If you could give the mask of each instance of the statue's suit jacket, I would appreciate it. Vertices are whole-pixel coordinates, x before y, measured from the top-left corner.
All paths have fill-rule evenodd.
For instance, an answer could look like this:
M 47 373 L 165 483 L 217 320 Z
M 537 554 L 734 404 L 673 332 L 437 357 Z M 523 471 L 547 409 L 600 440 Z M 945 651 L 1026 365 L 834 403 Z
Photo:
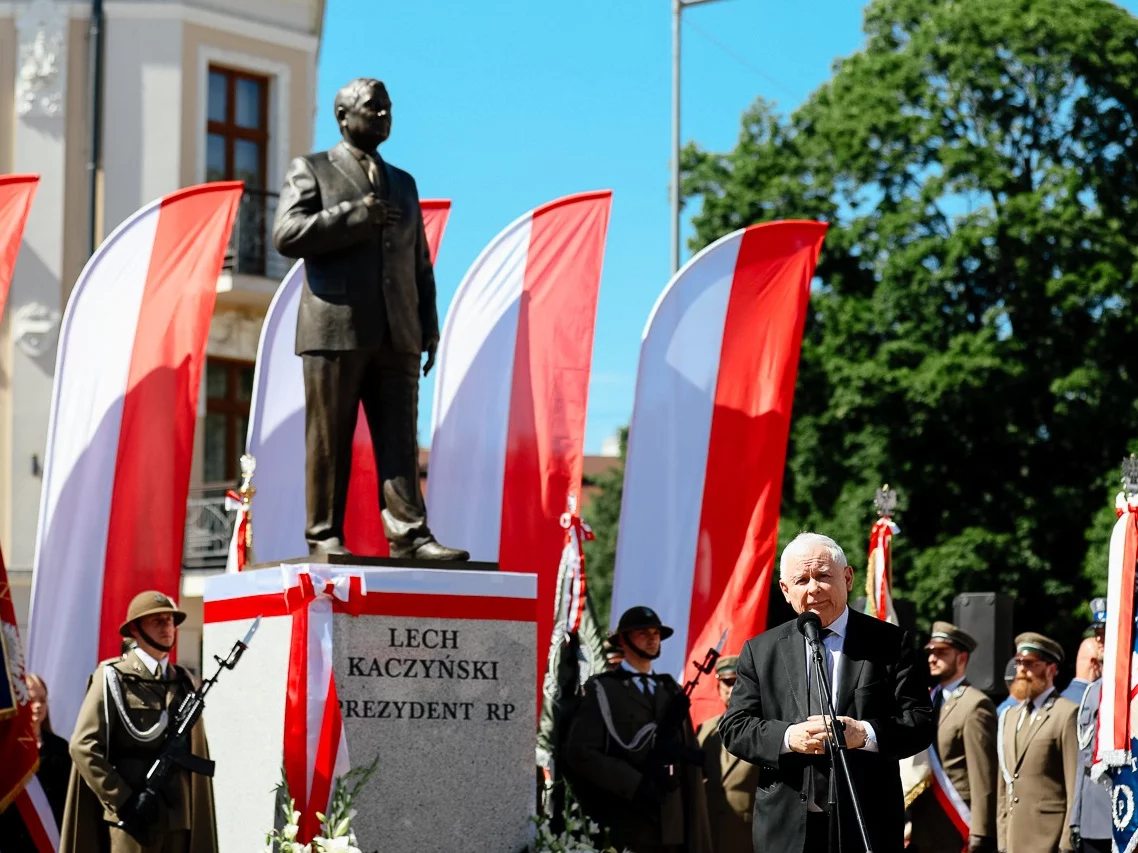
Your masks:
M 399 223 L 378 227 L 369 222 L 362 198 L 375 191 L 363 167 L 343 141 L 330 150 L 296 158 L 290 164 L 279 201 L 273 234 L 274 245 L 283 256 L 304 259 L 306 275 L 298 312 L 296 353 L 379 349 L 386 336 L 395 352 L 419 355 L 426 341 L 438 339 L 436 288 L 415 180 L 407 173 L 382 161 L 382 185 L 376 194 L 401 208 Z
M 1028 731 L 1020 734 L 1020 750 L 1015 745 L 1016 727 L 1023 703 L 1007 708 L 1001 715 L 1002 740 L 998 744 L 1002 757 L 998 789 L 998 847 L 1006 853 L 1053 853 L 1072 849 L 1070 821 L 1078 784 L 1079 756 L 1076 728 L 1077 705 L 1052 693 L 1035 715 L 1035 720 L 1025 719 L 1023 725 Z
M 903 853 L 904 805 L 898 760 L 918 753 L 930 744 L 933 734 L 932 712 L 926 683 L 927 670 L 919 666 L 901 628 L 850 609 L 835 703 L 836 713 L 872 724 L 880 751 L 849 750 L 849 771 L 862 800 L 868 832 L 874 853 Z M 829 768 L 828 757 L 780 752 L 788 726 L 807 718 L 805 641 L 792 620 L 745 642 L 739 658 L 736 684 L 727 710 L 719 725 L 725 747 L 733 754 L 760 767 L 760 778 L 755 801 L 753 837 L 755 851 L 801 851 L 806 840 L 807 806 L 803 785 L 807 765 Z M 856 849 L 861 843 L 845 789 L 841 791 L 841 834 L 844 849 Z
M 731 754 L 723 747 L 719 727 L 721 715 L 703 722 L 697 733 L 697 740 L 706 757 L 705 774 L 705 787 L 714 853 L 752 853 L 752 821 L 755 793 L 759 776 L 759 768 Z
M 996 750 L 997 717 L 994 704 L 977 688 L 965 683 L 946 696 L 940 710 L 934 743 L 940 763 L 953 786 L 971 810 L 970 835 L 996 839 L 996 796 L 998 768 Z M 911 805 L 912 844 L 919 853 L 960 853 L 962 841 L 954 825 L 929 787 Z

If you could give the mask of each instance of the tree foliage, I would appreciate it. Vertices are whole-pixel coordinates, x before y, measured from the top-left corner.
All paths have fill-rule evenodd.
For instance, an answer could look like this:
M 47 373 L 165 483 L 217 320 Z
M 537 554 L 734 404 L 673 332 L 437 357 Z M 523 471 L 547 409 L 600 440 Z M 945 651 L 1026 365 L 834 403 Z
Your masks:
M 1138 365 L 1131 364 L 1138 262 L 1138 20 L 1105 0 L 874 0 L 865 12 L 865 48 L 836 64 L 833 77 L 789 117 L 760 99 L 745 115 L 736 149 L 719 155 L 690 145 L 685 152 L 685 192 L 698 201 L 695 249 L 737 228 L 771 219 L 816 218 L 831 222 L 820 259 L 801 359 L 782 505 L 784 538 L 805 527 L 831 532 L 856 559 L 865 552 L 874 489 L 888 480 L 902 497 L 894 567 L 898 594 L 914 600 L 924 621 L 951 614 L 952 598 L 962 591 L 1001 589 L 1016 596 L 1017 628 L 1046 629 L 1068 642 L 1082 629 L 1082 603 L 1106 581 L 1102 536 L 1109 531 L 1112 474 L 1135 432 Z
M 629 429 L 625 427 L 619 431 L 619 463 L 598 477 L 596 484 L 598 491 L 589 504 L 583 508 L 583 519 L 592 528 L 595 538 L 584 545 L 589 594 L 595 608 L 598 622 L 603 626 L 609 625 L 611 598 L 621 506 L 628 437 Z

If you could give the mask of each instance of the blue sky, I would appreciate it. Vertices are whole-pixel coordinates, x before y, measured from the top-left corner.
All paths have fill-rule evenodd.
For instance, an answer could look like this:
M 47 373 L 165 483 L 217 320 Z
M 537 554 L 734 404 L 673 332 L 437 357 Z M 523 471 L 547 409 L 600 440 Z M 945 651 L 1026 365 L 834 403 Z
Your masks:
M 651 308 L 669 278 L 669 201 L 671 46 L 671 0 L 328 0 L 319 71 L 315 144 L 321 150 L 339 140 L 331 105 L 336 89 L 355 76 L 385 79 L 393 101 L 393 133 L 381 151 L 385 158 L 415 175 L 422 197 L 453 199 L 452 213 L 436 267 L 441 319 L 467 267 L 490 239 L 524 211 L 568 193 L 611 187 L 614 197 L 599 301 L 585 450 L 591 454 L 630 417 L 641 333 Z M 832 61 L 861 47 L 861 5 L 853 0 L 721 0 L 684 11 L 682 137 L 715 151 L 734 145 L 742 111 L 760 94 L 790 111 L 830 75 Z M 420 441 L 429 444 L 433 375 L 421 386 Z M 1138 0 L 1123 3 L 1134 12 Z

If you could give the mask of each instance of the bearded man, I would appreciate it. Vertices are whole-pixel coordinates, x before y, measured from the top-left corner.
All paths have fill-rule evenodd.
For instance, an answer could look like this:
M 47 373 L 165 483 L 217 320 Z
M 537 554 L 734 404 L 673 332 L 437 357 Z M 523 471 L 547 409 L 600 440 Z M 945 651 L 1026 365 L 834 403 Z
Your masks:
M 1074 849 L 1070 828 L 1073 807 L 1079 780 L 1079 752 L 1076 725 L 1078 705 L 1056 694 L 1054 682 L 1064 652 L 1058 643 L 1038 633 L 1028 632 L 1016 637 L 1016 676 L 1011 693 L 1026 697 L 1018 704 L 1000 714 L 997 739 L 1000 771 L 997 794 L 998 844 L 1001 853 L 1065 853 Z

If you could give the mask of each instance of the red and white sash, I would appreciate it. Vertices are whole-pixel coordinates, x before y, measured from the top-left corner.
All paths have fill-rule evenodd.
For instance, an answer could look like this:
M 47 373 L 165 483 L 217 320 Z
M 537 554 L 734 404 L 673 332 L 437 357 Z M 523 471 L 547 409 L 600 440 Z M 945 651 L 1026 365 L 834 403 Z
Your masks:
M 966 843 L 970 833 L 971 814 L 969 805 L 964 801 L 946 773 L 934 748 L 929 746 L 927 753 L 931 774 L 931 788 L 938 802 Z

